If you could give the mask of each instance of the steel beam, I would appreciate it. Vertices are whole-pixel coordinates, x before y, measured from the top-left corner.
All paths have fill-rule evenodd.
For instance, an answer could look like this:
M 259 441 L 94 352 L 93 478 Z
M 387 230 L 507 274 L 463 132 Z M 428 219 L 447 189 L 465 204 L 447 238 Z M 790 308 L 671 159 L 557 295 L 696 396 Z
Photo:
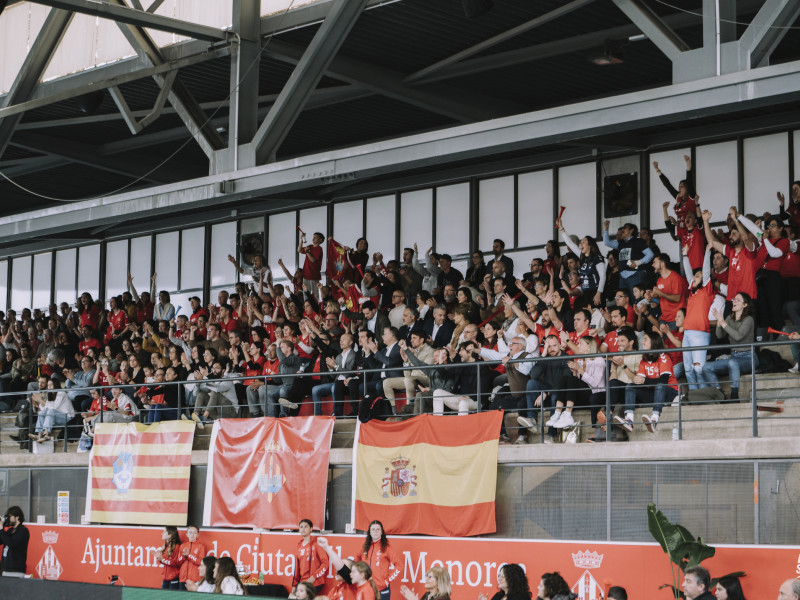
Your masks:
M 225 148 L 225 142 L 211 125 L 206 115 L 180 80 L 176 80 L 169 95 L 170 102 L 206 155 L 211 159 L 215 151 Z M 118 23 L 119 28 L 128 41 L 140 56 L 146 56 L 155 67 L 164 64 L 165 60 L 160 50 L 149 35 L 140 27 Z M 154 79 L 160 88 L 164 87 L 166 83 L 164 75 L 155 75 Z M 122 6 L 126 6 L 123 0 L 110 0 Z
M 411 74 L 404 79 L 404 83 L 409 84 L 422 79 L 448 66 L 459 62 L 465 59 L 554 20 L 581 8 L 596 0 L 573 0 L 566 4 L 534 18 L 513 28 L 449 56 Z
M 310 95 L 324 74 L 326 69 L 337 53 L 365 6 L 367 0 L 337 0 L 330 12 L 305 51 L 271 109 L 253 137 L 251 146 L 255 159 L 254 164 L 262 164 L 274 160 L 278 149 L 301 112 Z
M 200 40 L 215 42 L 227 40 L 229 34 L 223 30 L 159 15 L 110 2 L 94 0 L 29 0 L 33 2 L 64 10 L 113 20 L 117 22 L 139 27 L 144 27 L 177 34 Z
M 124 217 L 128 219 L 159 217 L 183 211 L 195 211 L 292 191 L 320 189 L 330 177 L 352 174 L 358 182 L 374 177 L 408 172 L 414 169 L 456 164 L 465 159 L 483 159 L 505 152 L 521 150 L 531 151 L 539 147 L 662 125 L 778 104 L 797 100 L 800 87 L 800 64 L 790 63 L 669 86 L 442 130 L 301 157 L 244 170 L 234 174 L 223 174 L 61 206 L 0 218 L 0 239 L 23 239 L 30 236 L 82 228 L 87 221 L 99 225 Z M 219 182 L 233 182 L 234 193 L 226 194 L 219 192 Z
M 674 62 L 682 52 L 690 49 L 688 45 L 669 27 L 659 15 L 648 6 L 636 0 L 613 0 L 614 3 L 670 60 Z
M 758 12 L 740 38 L 739 43 L 742 52 L 748 56 L 749 69 L 769 65 L 769 59 L 773 51 L 781 41 L 800 14 L 800 3 L 796 0 L 767 0 Z
M 73 14 L 67 11 L 56 9 L 51 9 L 38 35 L 26 57 L 9 92 L 4 98 L 3 107 L 26 101 L 34 90 L 51 59 L 53 53 L 60 43 L 67 28 L 72 19 Z M 4 152 L 17 125 L 21 119 L 21 113 L 0 119 L 0 157 Z
M 482 121 L 517 112 L 523 112 L 517 104 L 483 98 L 478 94 L 470 92 L 467 99 L 464 92 L 440 85 L 428 85 L 423 89 L 402 84 L 403 74 L 392 70 L 342 56 L 337 56 L 329 65 L 327 75 L 374 92 L 462 122 Z M 265 55 L 282 60 L 292 62 L 300 60 L 303 52 L 302 48 L 273 38 L 264 51 Z

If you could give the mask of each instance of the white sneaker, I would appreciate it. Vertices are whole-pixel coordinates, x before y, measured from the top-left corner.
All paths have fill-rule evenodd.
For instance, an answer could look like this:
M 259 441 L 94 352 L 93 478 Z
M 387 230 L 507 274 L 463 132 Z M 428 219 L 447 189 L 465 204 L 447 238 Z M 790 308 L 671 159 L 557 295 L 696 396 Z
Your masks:
M 794 374 L 800 373 L 800 364 L 795 364 L 792 368 L 788 369 L 788 372 L 791 373 L 796 373 Z
M 543 443 L 546 444 L 554 444 L 555 442 L 553 438 L 549 436 L 545 436 Z
M 524 416 L 518 416 L 517 419 L 518 424 L 530 430 L 536 429 L 536 421 Z
M 649 433 L 655 433 L 658 421 L 655 415 L 651 416 L 643 415 L 642 419 Z
M 575 422 L 571 412 L 563 412 L 561 417 L 558 421 L 554 426 L 555 428 L 560 429 L 572 426 L 576 423 Z
M 546 427 L 557 427 L 556 423 L 557 424 L 562 417 L 563 413 L 562 411 L 558 411 L 553 413 L 550 418 L 545 424 Z

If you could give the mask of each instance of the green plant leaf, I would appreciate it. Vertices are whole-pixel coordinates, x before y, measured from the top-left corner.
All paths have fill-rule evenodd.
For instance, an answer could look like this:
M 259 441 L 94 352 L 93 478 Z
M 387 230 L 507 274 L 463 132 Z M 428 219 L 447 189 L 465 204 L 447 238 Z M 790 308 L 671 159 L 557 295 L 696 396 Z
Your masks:
M 685 542 L 694 542 L 695 538 L 691 534 L 685 527 L 672 524 L 664 514 L 652 503 L 647 506 L 648 522 L 648 527 L 651 534 L 661 546 L 663 551 L 668 554 L 674 563 L 680 565 L 683 555 L 679 555 L 677 561 L 674 556 L 674 551 L 677 546 Z
M 700 565 L 702 561 L 715 556 L 715 548 L 707 545 L 699 539 L 697 540 L 685 541 L 680 543 L 669 553 L 672 561 L 680 567 L 682 571 L 690 567 Z

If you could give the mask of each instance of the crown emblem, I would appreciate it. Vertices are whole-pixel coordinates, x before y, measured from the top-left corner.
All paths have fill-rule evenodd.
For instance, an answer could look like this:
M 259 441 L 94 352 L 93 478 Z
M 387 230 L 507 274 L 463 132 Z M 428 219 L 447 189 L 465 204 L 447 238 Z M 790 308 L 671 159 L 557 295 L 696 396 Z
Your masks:
M 392 459 L 391 460 L 391 464 L 394 469 L 403 469 L 407 467 L 410 461 L 410 459 L 403 457 L 401 455 Z
M 279 441 L 275 440 L 272 440 L 264 446 L 266 453 L 279 453 L 285 450 L 281 445 Z
M 43 531 L 42 536 L 43 542 L 47 544 L 53 544 L 57 543 L 59 535 L 56 531 Z
M 572 556 L 575 567 L 590 569 L 600 567 L 604 556 L 596 552 L 589 552 L 588 549 L 584 552 L 573 553 Z

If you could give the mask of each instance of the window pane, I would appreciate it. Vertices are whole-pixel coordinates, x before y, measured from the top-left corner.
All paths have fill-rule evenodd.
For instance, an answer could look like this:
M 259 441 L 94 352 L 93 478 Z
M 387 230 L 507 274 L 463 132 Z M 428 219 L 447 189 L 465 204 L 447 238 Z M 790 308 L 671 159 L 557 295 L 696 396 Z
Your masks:
M 32 308 L 38 308 L 47 309 L 50 303 L 51 291 L 52 257 L 52 253 L 48 252 L 34 256 L 33 303 Z
M 0 261 L 0 306 L 5 307 L 3 310 L 6 311 L 8 307 L 6 307 L 7 300 L 8 278 L 8 260 Z
M 268 240 L 269 264 L 273 271 L 274 280 L 284 282 L 286 278 L 278 264 L 278 260 L 282 259 L 286 269 L 293 273 L 296 268 L 296 250 L 298 234 L 296 228 L 296 211 L 284 213 L 269 215 L 269 235 Z
M 80 247 L 78 250 L 78 289 L 80 294 L 87 292 L 96 300 L 99 296 L 100 244 Z
M 127 290 L 128 256 L 128 240 L 121 240 L 119 241 L 109 242 L 106 247 L 106 292 L 105 296 L 107 299 L 121 294 Z
M 22 309 L 31 307 L 31 272 L 32 256 L 26 256 L 13 259 L 12 268 L 12 284 L 11 307 L 16 310 L 18 317 Z
M 743 144 L 744 190 L 744 212 L 762 215 L 766 210 L 777 215 L 779 208 L 776 192 L 781 191 L 788 199 L 790 195 L 788 187 L 789 175 L 788 139 L 786 133 L 776 134 L 744 139 Z
M 213 225 L 211 232 L 211 286 L 217 286 L 227 284 L 234 284 L 236 275 L 235 269 L 228 259 L 228 255 L 236 255 L 236 222 L 222 223 Z
M 597 193 L 596 163 L 587 163 L 559 168 L 558 179 L 559 206 L 567 207 L 563 216 L 565 227 L 569 233 L 582 237 L 586 235 L 594 235 L 596 231 Z M 550 230 L 555 239 L 554 218 L 550 224 Z
M 134 286 L 138 292 L 150 290 L 150 277 L 152 274 L 151 260 L 152 248 L 152 236 L 144 236 L 131 239 L 130 254 L 130 272 L 133 277 Z
M 203 294 L 201 289 L 197 289 L 193 290 L 183 290 L 179 292 L 173 293 L 170 296 L 170 301 L 176 309 L 176 315 L 181 315 L 190 316 L 191 312 L 191 306 L 188 299 L 194 296 L 198 296 L 202 299 Z
M 514 244 L 514 176 L 483 180 L 479 182 L 479 222 L 478 226 L 479 246 L 484 252 L 491 251 L 494 239 L 499 238 L 505 242 L 507 248 L 512 248 Z
M 436 188 L 436 250 L 453 255 L 468 254 L 471 250 L 469 246 L 469 195 L 470 191 L 469 182 Z M 419 249 L 424 261 L 424 254 L 429 246 L 420 246 Z M 461 268 L 457 267 L 461 272 L 466 273 Z
M 378 197 L 367 199 L 367 227 L 366 238 L 369 243 L 370 256 L 376 252 L 382 252 L 385 261 L 393 258 L 395 254 L 396 237 L 395 230 L 395 195 Z
M 181 274 L 180 289 L 184 290 L 191 288 L 202 288 L 204 271 L 205 247 L 205 228 L 201 227 L 182 231 L 181 236 Z M 173 300 L 173 305 L 178 307 Z
M 401 205 L 400 251 L 406 247 L 413 248 L 415 242 L 421 248 L 426 249 L 432 245 L 432 225 L 433 203 L 433 192 L 431 188 L 402 194 L 400 199 Z M 436 251 L 444 253 L 454 253 L 438 243 Z
M 531 246 L 544 244 L 553 234 L 553 228 L 554 218 L 552 213 L 553 209 L 553 170 L 547 170 L 518 175 L 518 243 L 520 247 Z M 515 260 L 515 271 L 519 271 L 516 267 Z
M 712 223 L 724 222 L 730 206 L 735 206 L 738 201 L 739 188 L 736 170 L 737 160 L 737 145 L 735 141 L 696 147 L 696 187 L 700 192 L 702 208 L 712 212 Z
M 55 297 L 55 302 L 59 304 L 64 301 L 73 306 L 77 299 L 76 284 L 76 271 L 77 249 L 73 248 L 69 249 L 56 251 L 56 265 L 55 284 L 56 288 Z
M 155 271 L 157 275 L 156 285 L 158 290 L 176 291 L 178 287 L 178 256 L 179 232 L 170 232 L 156 235 L 156 250 Z M 137 291 L 143 291 L 150 288 L 148 287 L 137 287 Z M 134 284 L 138 283 L 135 279 Z
M 363 200 L 359 200 L 335 204 L 333 208 L 334 212 L 334 230 L 332 235 L 336 241 L 343 245 L 351 247 L 355 247 L 357 240 L 363 236 Z

